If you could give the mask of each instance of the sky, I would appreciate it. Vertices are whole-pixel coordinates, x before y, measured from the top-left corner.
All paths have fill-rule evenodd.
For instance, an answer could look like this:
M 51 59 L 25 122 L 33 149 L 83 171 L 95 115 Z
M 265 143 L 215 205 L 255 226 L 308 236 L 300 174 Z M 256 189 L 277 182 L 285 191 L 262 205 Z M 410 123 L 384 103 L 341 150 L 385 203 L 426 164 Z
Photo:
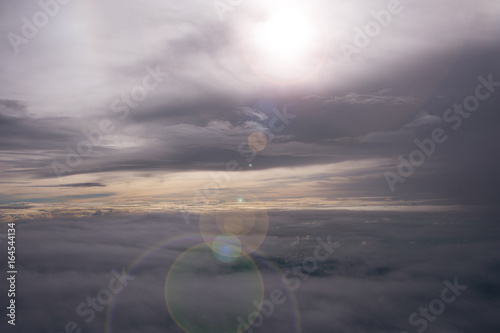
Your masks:
M 0 331 L 25 333 L 139 332 L 143 333 L 254 332 L 487 333 L 499 331 L 500 264 L 498 227 L 500 150 L 500 2 L 496 0 L 309 0 L 182 0 L 84 0 L 0 1 L 0 271 L 8 271 L 4 255 L 16 256 L 16 325 L 9 323 L 1 312 Z M 0 292 L 3 296 L 12 283 L 3 278 Z M 12 296 L 0 297 L 0 307 L 6 309 Z M 16 252 L 12 248 L 12 229 L 16 229 Z
M 457 120 L 456 113 L 446 115 L 446 111 L 475 93 L 480 78 L 499 83 L 499 4 L 494 1 L 360 1 L 272 1 L 242 1 L 233 7 L 218 1 L 153 1 L 124 1 L 94 1 L 40 4 L 35 2 L 2 2 L 0 27 L 5 37 L 1 45 L 0 145 L 3 218 L 40 215 L 40 203 L 59 209 L 93 207 L 133 209 L 137 202 L 152 209 L 187 209 L 205 188 L 251 192 L 270 204 L 284 200 L 296 203 L 304 199 L 321 207 L 384 206 L 485 206 L 498 204 L 498 158 L 496 122 L 499 94 L 492 91 L 471 116 Z M 443 129 L 446 139 L 406 178 L 398 174 L 399 155 L 407 159 L 417 147 L 414 141 L 429 139 L 436 128 Z

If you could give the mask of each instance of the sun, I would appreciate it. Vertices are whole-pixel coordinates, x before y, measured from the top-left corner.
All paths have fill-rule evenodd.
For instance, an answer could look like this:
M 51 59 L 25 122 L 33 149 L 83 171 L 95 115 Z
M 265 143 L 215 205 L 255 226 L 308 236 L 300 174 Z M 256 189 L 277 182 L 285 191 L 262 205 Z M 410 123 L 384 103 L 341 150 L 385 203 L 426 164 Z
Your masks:
M 245 46 L 247 61 L 254 71 L 260 76 L 276 83 L 287 83 L 294 82 L 310 75 L 324 59 L 326 51 L 326 44 L 325 35 L 321 25 L 316 18 L 303 9 L 288 7 L 270 9 L 266 18 L 257 22 L 249 30 Z
M 305 52 L 311 47 L 315 33 L 312 22 L 309 22 L 306 17 L 297 10 L 292 10 L 288 9 L 274 15 L 264 22 L 259 23 L 255 31 L 254 40 L 269 57 L 273 57 L 285 60 L 290 60 L 298 57 Z

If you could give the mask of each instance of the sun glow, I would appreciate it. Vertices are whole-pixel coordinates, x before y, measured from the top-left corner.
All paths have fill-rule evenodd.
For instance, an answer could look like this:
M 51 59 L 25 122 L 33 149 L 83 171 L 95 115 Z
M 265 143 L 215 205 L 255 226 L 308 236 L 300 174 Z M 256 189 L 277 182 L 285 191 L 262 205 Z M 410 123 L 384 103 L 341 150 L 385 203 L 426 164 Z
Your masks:
M 312 25 L 300 12 L 292 10 L 287 10 L 278 14 L 259 24 L 255 32 L 255 39 L 264 52 L 269 56 L 284 60 L 292 59 L 297 57 L 311 48 L 315 32 Z
M 254 71 L 262 77 L 279 84 L 285 84 L 303 80 L 317 70 L 318 65 L 322 63 L 326 54 L 326 43 L 325 36 L 317 19 L 306 12 L 297 8 L 283 7 L 269 11 L 268 16 L 264 20 L 256 22 L 251 28 L 245 45 L 247 60 Z

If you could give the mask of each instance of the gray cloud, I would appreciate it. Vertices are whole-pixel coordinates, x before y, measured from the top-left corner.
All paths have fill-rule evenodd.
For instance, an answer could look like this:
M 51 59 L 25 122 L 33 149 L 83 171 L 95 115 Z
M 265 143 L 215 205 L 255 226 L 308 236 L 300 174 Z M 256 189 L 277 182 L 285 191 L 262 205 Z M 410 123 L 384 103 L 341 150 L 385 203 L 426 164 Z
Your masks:
M 236 149 L 253 131 L 260 131 L 274 135 L 274 140 L 260 153 L 255 168 L 262 170 L 280 167 L 299 167 L 371 159 L 383 160 L 413 151 L 415 139 L 425 137 L 446 109 L 470 94 L 479 74 L 499 76 L 497 6 L 488 1 L 404 2 L 404 9 L 363 51 L 355 62 L 348 61 L 341 52 L 340 43 L 353 41 L 356 29 L 373 20 L 370 10 L 380 11 L 388 5 L 385 1 L 367 2 L 361 0 L 348 3 L 314 1 L 307 5 L 330 32 L 330 52 L 318 73 L 302 85 L 279 88 L 257 76 L 248 65 L 242 47 L 247 29 L 266 19 L 264 2 L 240 5 L 221 22 L 211 3 L 187 1 L 181 6 L 172 2 L 156 1 L 147 5 L 132 0 L 124 2 L 110 2 L 105 5 L 79 4 L 62 7 L 60 13 L 15 55 L 5 42 L 1 52 L 5 69 L 0 76 L 1 82 L 7 82 L 0 100 L 0 147 L 2 175 L 8 182 L 57 181 L 51 162 L 66 163 L 67 147 L 74 149 L 88 138 L 81 132 L 96 130 L 101 119 L 110 119 L 116 127 L 81 163 L 66 175 L 89 177 L 85 180 L 69 180 L 65 183 L 100 183 L 102 174 L 215 170 L 222 170 L 228 161 L 235 159 L 247 165 Z M 495 127 L 497 97 L 493 97 L 421 170 L 395 198 L 432 193 L 434 197 L 450 200 L 459 192 L 461 202 L 483 200 L 494 203 L 497 183 L 493 170 L 498 166 L 493 142 L 498 141 Z M 124 120 L 111 109 L 112 102 L 130 92 L 144 77 L 146 67 L 158 65 L 170 75 Z M 387 189 L 375 179 L 374 171 L 366 169 L 365 174 L 350 178 L 351 186 L 343 186 L 348 192 L 372 193 L 375 197 L 388 196 Z M 21 19 L 39 10 L 38 4 L 5 5 L 8 18 L 0 24 L 2 31 L 20 33 Z M 297 117 L 282 133 L 272 133 L 269 124 L 275 108 L 282 110 L 286 104 Z M 328 194 L 330 182 L 326 174 L 320 192 Z M 460 8 L 464 15 L 451 15 L 448 8 Z
M 498 309 L 498 256 L 480 253 L 498 253 L 497 224 L 492 216 L 474 213 L 418 213 L 330 212 L 304 211 L 299 213 L 271 212 L 268 237 L 260 250 L 261 255 L 284 271 L 300 266 L 303 259 L 313 254 L 316 245 L 315 238 L 330 234 L 340 245 L 333 255 L 303 281 L 296 291 L 303 331 L 323 331 L 329 329 L 340 332 L 357 332 L 417 331 L 408 322 L 409 315 L 439 296 L 445 279 L 452 280 L 456 277 L 469 288 L 434 322 L 429 324 L 429 330 L 460 332 L 469 330 L 492 331 L 500 325 L 494 314 Z M 21 331 L 46 332 L 61 330 L 67 321 L 74 321 L 87 331 L 104 332 L 106 312 L 96 312 L 96 319 L 88 325 L 75 311 L 77 306 L 106 286 L 114 269 L 121 270 L 153 244 L 182 235 L 193 235 L 190 239 L 168 243 L 141 261 L 131 273 L 136 277 L 116 299 L 112 330 L 123 332 L 178 332 L 176 326 L 167 311 L 163 295 L 166 274 L 176 258 L 187 249 L 201 241 L 196 225 L 187 226 L 179 214 L 146 214 L 148 215 L 96 216 L 73 221 L 65 220 L 17 222 L 19 241 L 24 244 L 19 250 L 19 295 L 19 317 L 16 329 Z M 225 291 L 232 278 L 237 279 L 238 272 L 225 270 L 222 266 L 215 266 L 208 271 L 196 275 L 195 279 L 203 295 L 204 285 L 221 299 L 230 298 Z M 291 316 L 295 310 L 288 302 L 277 308 L 276 314 L 266 319 L 259 332 L 293 332 Z M 264 279 L 266 297 L 275 287 L 287 291 L 280 281 L 281 276 L 255 256 Z M 219 315 L 231 310 L 225 302 L 216 302 L 209 298 L 198 298 L 199 309 L 214 309 Z M 242 305 L 254 301 L 245 296 L 245 286 L 241 284 L 238 299 Z M 475 218 L 475 224 L 469 224 L 470 218 Z
M 32 186 L 35 187 L 59 187 L 63 188 L 65 187 L 72 188 L 76 188 L 83 187 L 81 188 L 94 187 L 105 187 L 106 185 L 99 183 L 75 183 L 71 184 L 53 185 L 44 185 Z

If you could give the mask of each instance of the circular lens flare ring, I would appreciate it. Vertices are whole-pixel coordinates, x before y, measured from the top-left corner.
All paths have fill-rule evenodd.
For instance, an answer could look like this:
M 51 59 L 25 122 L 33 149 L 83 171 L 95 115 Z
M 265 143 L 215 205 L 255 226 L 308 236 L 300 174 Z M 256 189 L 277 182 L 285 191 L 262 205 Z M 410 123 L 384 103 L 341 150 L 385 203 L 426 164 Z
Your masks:
M 185 246 L 183 247 L 191 248 L 204 241 L 198 233 L 193 233 L 165 239 L 151 246 L 135 258 L 130 264 L 127 269 L 127 274 L 136 274 L 137 270 L 155 255 L 157 255 L 165 249 L 172 247 Z M 264 265 L 272 270 L 277 276 L 278 280 L 282 283 L 283 289 L 287 295 L 292 308 L 294 319 L 294 333 L 301 333 L 301 323 L 299 307 L 295 296 L 292 290 L 290 290 L 288 285 L 282 278 L 284 272 L 278 267 L 274 261 L 266 259 L 267 255 L 258 250 L 253 252 L 252 257 L 259 268 Z M 106 311 L 105 328 L 105 333 L 114 333 L 113 325 L 116 320 L 116 313 L 118 310 L 118 303 L 120 303 L 120 298 L 122 294 L 116 294 Z
M 254 300 L 261 304 L 264 297 L 264 282 L 259 268 L 254 260 L 245 253 L 231 262 L 226 263 L 218 261 L 213 255 L 213 251 L 203 242 L 187 250 L 178 257 L 169 270 L 165 282 L 164 294 L 167 308 L 171 316 L 178 326 L 187 333 L 226 332 L 237 331 L 240 324 L 236 319 L 238 316 L 245 317 L 255 309 Z M 199 283 L 201 278 L 211 281 L 205 286 Z M 215 301 L 225 305 L 224 307 L 212 306 Z M 234 273 L 218 276 L 221 271 Z M 246 329 L 254 322 L 250 321 L 244 329 Z M 234 272 L 243 272 L 246 274 L 238 274 Z M 209 302 L 202 302 L 201 299 Z
M 238 239 L 242 248 L 246 251 L 250 253 L 259 248 L 267 236 L 269 225 L 267 211 L 260 209 L 252 211 L 245 210 L 210 212 L 200 215 L 200 231 L 204 240 L 208 246 L 213 247 L 213 243 L 218 236 L 230 234 Z
M 258 152 L 262 151 L 267 148 L 268 142 L 266 135 L 262 132 L 253 132 L 248 138 L 248 145 L 253 151 Z
M 225 263 L 229 263 L 234 261 L 239 258 L 242 254 L 242 249 L 241 242 L 237 236 L 230 234 L 223 234 L 216 237 L 212 243 L 211 247 L 215 257 L 218 260 Z
M 243 191 L 233 192 L 230 190 L 223 192 L 213 199 L 217 201 L 215 208 L 208 211 L 204 211 L 200 214 L 199 221 L 200 232 L 207 245 L 211 248 L 215 238 L 221 235 L 229 234 L 238 238 L 242 249 L 247 253 L 251 253 L 259 248 L 265 240 L 267 236 L 269 225 L 269 218 L 266 210 L 262 208 L 263 204 L 259 198 L 249 192 Z

